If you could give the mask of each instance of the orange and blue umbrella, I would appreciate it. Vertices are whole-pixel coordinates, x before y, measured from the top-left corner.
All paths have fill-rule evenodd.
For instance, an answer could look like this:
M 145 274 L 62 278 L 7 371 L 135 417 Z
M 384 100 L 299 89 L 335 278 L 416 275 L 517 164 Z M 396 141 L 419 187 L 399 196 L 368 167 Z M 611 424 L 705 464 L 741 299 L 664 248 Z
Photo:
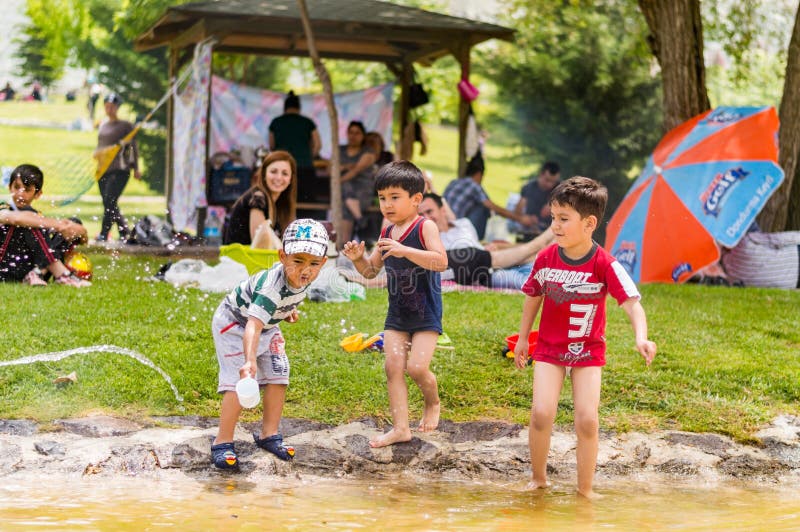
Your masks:
M 778 151 L 777 137 L 779 122 L 774 107 L 721 107 L 701 114 L 676 127 L 665 135 L 649 158 L 645 167 L 616 210 L 608 225 L 606 247 L 626 269 L 636 282 L 684 282 L 701 269 L 719 260 L 719 245 L 731 248 L 738 243 L 772 194 L 784 179 L 784 173 L 777 163 Z

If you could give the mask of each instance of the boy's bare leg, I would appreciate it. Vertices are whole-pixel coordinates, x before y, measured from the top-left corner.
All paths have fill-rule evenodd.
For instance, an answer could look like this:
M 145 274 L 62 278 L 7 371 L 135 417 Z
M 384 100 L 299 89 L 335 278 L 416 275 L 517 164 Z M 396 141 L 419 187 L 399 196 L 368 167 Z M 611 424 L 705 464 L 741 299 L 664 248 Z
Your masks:
M 387 384 L 393 427 L 389 432 L 369 441 L 370 447 L 384 447 L 395 443 L 409 441 L 412 437 L 409 425 L 408 412 L 408 392 L 405 379 L 406 363 L 409 340 L 409 334 L 398 331 L 386 330 L 384 334 L 385 370 L 387 378 Z
M 531 411 L 529 434 L 529 445 L 531 458 L 532 478 L 529 488 L 546 488 L 548 484 L 546 471 L 553 423 L 556 415 L 558 403 L 566 371 L 564 367 L 537 361 L 534 366 L 533 393 L 533 403 Z
M 237 394 L 233 391 L 226 391 L 223 395 L 219 421 L 218 433 L 212 445 L 223 443 L 233 442 L 235 427 L 242 407 L 239 403 Z
M 263 438 L 277 434 L 285 400 L 287 385 L 279 384 L 269 384 L 265 386 L 262 400 L 263 406 L 263 412 L 262 427 L 260 437 Z
M 411 342 L 411 351 L 407 365 L 407 373 L 419 387 L 423 395 L 424 401 L 424 412 L 418 430 L 422 432 L 434 431 L 438 426 L 440 414 L 440 401 L 436 376 L 430 370 L 430 365 L 439 335 L 436 331 L 423 331 L 413 334 Z
M 602 372 L 600 367 L 577 367 L 572 369 L 571 375 L 573 392 L 575 430 L 577 437 L 577 461 L 578 493 L 588 498 L 592 498 L 594 494 L 592 487 L 598 452 L 599 428 L 599 406 L 601 386 L 601 376 Z

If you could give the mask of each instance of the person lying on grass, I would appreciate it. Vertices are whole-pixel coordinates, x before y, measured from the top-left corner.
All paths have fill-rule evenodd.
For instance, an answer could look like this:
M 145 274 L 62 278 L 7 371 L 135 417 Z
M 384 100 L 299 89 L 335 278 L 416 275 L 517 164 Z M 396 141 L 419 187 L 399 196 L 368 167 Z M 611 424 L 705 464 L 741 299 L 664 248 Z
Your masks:
M 389 304 L 384 329 L 385 370 L 393 427 L 389 432 L 371 440 L 369 444 L 374 448 L 411 440 L 408 409 L 408 393 L 405 377 L 406 372 L 419 387 L 424 397 L 424 412 L 418 430 L 427 432 L 437 429 L 440 415 L 440 402 L 436 377 L 429 368 L 438 338 L 442 333 L 442 305 L 440 272 L 447 268 L 447 257 L 436 224 L 417 214 L 426 182 L 421 171 L 409 161 L 395 161 L 382 166 L 376 177 L 375 189 L 378 194 L 381 212 L 390 224 L 384 228 L 374 250 L 369 258 L 365 257 L 365 243 L 350 241 L 344 245 L 343 254 L 351 260 L 360 274 L 369 279 L 374 278 L 384 265 L 388 282 Z
M 638 289 L 622 266 L 592 239 L 592 235 L 603 216 L 607 200 L 607 189 L 598 182 L 578 175 L 559 184 L 550 195 L 551 227 L 556 243 L 542 250 L 537 256 L 531 274 L 521 290 L 526 294 L 515 353 L 515 364 L 518 369 L 527 368 L 529 347 L 528 338 L 538 312 L 542 308 L 538 339 L 532 355 L 534 361 L 533 398 L 530 418 L 529 439 L 532 473 L 531 488 L 547 488 L 547 461 L 553 424 L 564 379 L 568 375 L 572 381 L 575 431 L 577 435 L 577 463 L 578 493 L 589 498 L 594 495 L 592 487 L 598 451 L 599 429 L 599 405 L 601 386 L 601 369 L 605 362 L 606 296 L 611 295 L 620 304 L 631 322 L 635 335 L 636 347 L 648 366 L 656 354 L 656 344 L 648 339 L 647 324 Z
M 261 435 L 252 434 L 256 445 L 283 460 L 291 460 L 294 456 L 294 448 L 283 444 L 283 437 L 278 431 L 288 383 L 290 366 L 284 347 L 285 343 L 279 325 L 281 321 L 296 322 L 298 318 L 297 306 L 305 299 L 308 286 L 316 279 L 326 259 L 329 236 L 322 223 L 309 219 L 301 219 L 290 223 L 283 234 L 282 249 L 278 251 L 280 262 L 268 270 L 262 270 L 245 280 L 224 299 L 215 312 L 212 321 L 212 332 L 219 365 L 218 392 L 223 394 L 218 433 L 211 447 L 213 465 L 221 469 L 235 469 L 240 466 L 234 445 L 234 431 L 241 409 L 235 389 L 238 379 L 253 377 L 264 390 Z
M 79 220 L 58 219 L 45 217 L 32 207 L 32 202 L 41 197 L 44 177 L 42 171 L 35 165 L 21 164 L 12 171 L 9 182 L 10 202 L 0 201 L 0 281 L 20 281 L 31 286 L 46 286 L 48 277 L 52 274 L 56 283 L 80 288 L 90 286 L 91 282 L 78 278 L 62 262 L 64 257 L 75 245 L 86 242 L 87 232 Z

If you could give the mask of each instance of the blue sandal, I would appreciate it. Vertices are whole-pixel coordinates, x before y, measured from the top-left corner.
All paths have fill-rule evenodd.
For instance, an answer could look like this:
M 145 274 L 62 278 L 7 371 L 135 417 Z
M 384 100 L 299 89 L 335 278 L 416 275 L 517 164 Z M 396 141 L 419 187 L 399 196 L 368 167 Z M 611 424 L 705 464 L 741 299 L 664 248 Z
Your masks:
M 212 461 L 217 468 L 225 470 L 238 469 L 239 465 L 238 461 L 238 457 L 235 451 L 234 444 L 232 441 L 211 446 Z
M 261 448 L 270 452 L 282 460 L 287 461 L 292 460 L 295 454 L 295 449 L 291 446 L 287 446 L 283 445 L 283 438 L 281 433 L 261 439 L 253 432 L 253 437 L 256 445 Z

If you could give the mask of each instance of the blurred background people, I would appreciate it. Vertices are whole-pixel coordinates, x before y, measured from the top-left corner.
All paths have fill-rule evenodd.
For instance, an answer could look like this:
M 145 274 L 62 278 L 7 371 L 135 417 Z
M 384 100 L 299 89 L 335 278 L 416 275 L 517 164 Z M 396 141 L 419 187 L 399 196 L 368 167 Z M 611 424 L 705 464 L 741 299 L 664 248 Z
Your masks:
M 534 221 L 530 216 L 516 213 L 498 205 L 491 201 L 481 184 L 485 173 L 485 167 L 483 159 L 480 153 L 468 162 L 466 169 L 466 175 L 452 181 L 446 186 L 443 196 L 456 218 L 466 218 L 470 220 L 475 228 L 479 239 L 484 240 L 488 219 L 492 213 L 514 220 L 525 226 L 531 225 Z
M 266 156 L 258 170 L 255 184 L 236 201 L 231 209 L 228 222 L 224 232 L 223 244 L 239 243 L 262 249 L 279 249 L 281 245 L 280 235 L 296 217 L 297 171 L 296 161 L 288 151 L 278 150 Z
M 106 242 L 109 238 L 109 233 L 115 222 L 118 226 L 120 241 L 126 241 L 130 233 L 127 223 L 118 206 L 118 201 L 130 177 L 131 169 L 136 179 L 142 179 L 138 165 L 138 149 L 135 139 L 130 142 L 123 145 L 98 182 L 99 188 L 103 203 L 104 209 L 100 232 L 96 239 L 97 242 Z M 108 148 L 120 143 L 133 129 L 133 124 L 118 117 L 119 108 L 122 103 L 122 99 L 118 94 L 111 92 L 104 99 L 104 106 L 107 118 L 100 126 L 98 130 L 98 141 L 96 153 L 103 149 Z
M 284 113 L 272 120 L 269 126 L 269 144 L 270 150 L 281 150 L 289 152 L 294 159 L 297 169 L 297 185 L 296 200 L 300 202 L 313 202 L 318 201 L 318 191 L 316 186 L 316 173 L 314 168 L 313 161 L 319 154 L 321 146 L 321 141 L 317 127 L 313 120 L 300 114 L 301 106 L 299 97 L 291 90 L 284 101 Z
M 366 228 L 367 220 L 363 215 L 375 196 L 374 183 L 376 155 L 366 142 L 366 129 L 361 121 L 351 121 L 347 130 L 347 144 L 340 146 L 342 200 L 344 204 L 342 225 L 345 243 L 353 238 L 354 230 Z
M 521 188 L 519 200 L 514 209 L 515 214 L 524 214 L 532 217 L 532 224 L 528 226 L 521 226 L 515 227 L 516 231 L 524 234 L 526 240 L 540 233 L 549 227 L 551 221 L 549 201 L 550 193 L 560 180 L 560 167 L 558 163 L 553 161 L 547 161 L 542 166 L 538 175 L 532 178 Z

